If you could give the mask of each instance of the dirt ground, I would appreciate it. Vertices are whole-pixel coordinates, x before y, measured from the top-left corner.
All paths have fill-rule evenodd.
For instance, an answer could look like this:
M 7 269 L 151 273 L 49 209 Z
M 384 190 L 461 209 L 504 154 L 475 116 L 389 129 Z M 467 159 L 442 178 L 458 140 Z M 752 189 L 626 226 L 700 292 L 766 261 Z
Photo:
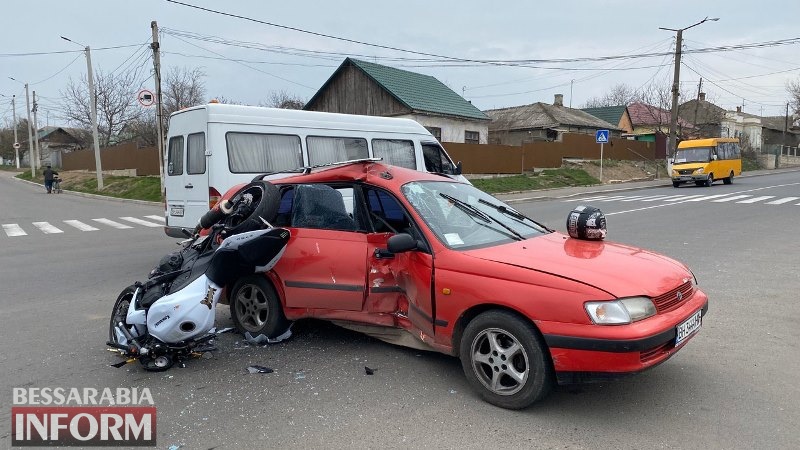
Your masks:
M 656 178 L 656 173 L 658 170 L 658 176 L 663 178 L 667 175 L 663 164 L 656 171 L 656 165 L 653 163 L 646 163 L 635 161 L 605 161 L 603 168 L 603 183 L 618 183 L 632 181 L 652 180 Z M 564 167 L 582 169 L 595 178 L 600 179 L 600 167 L 598 161 L 583 161 L 579 162 L 565 162 Z

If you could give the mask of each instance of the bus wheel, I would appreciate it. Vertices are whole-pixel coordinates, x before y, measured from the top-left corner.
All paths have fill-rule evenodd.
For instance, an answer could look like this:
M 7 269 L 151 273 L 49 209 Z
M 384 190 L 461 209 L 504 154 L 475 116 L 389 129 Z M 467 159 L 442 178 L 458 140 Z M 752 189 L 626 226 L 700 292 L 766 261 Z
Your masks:
M 710 187 L 713 184 L 714 180 L 712 172 L 711 174 L 710 172 L 706 181 L 705 180 L 705 185 L 706 187 Z
M 723 179 L 723 183 L 726 185 L 728 185 L 732 184 L 734 176 L 734 174 L 732 170 L 729 176 L 729 177 Z

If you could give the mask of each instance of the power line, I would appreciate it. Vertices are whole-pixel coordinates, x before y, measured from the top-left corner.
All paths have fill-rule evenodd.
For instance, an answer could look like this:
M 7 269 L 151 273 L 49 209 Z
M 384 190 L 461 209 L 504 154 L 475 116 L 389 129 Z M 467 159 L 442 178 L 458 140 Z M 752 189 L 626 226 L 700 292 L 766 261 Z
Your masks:
M 29 84 L 31 85 L 35 85 L 40 84 L 53 78 L 61 73 L 68 68 L 78 60 L 82 55 L 78 54 L 74 59 L 61 69 L 52 75 L 42 80 L 35 82 Z
M 84 50 L 65 50 L 63 51 L 37 52 L 11 53 L 0 53 L 0 57 L 13 57 L 36 56 L 47 55 L 62 54 L 84 52 Z M 142 44 L 132 44 L 130 45 L 121 45 L 117 46 L 103 47 L 93 48 L 92 51 L 99 51 L 135 47 Z

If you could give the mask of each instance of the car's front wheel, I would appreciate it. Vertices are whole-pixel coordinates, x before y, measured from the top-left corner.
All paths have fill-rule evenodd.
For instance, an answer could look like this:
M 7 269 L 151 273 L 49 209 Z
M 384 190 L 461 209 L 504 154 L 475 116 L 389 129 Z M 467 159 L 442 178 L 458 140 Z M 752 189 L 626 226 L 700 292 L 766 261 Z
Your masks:
M 281 303 L 273 288 L 263 275 L 251 275 L 240 279 L 233 287 L 230 297 L 230 309 L 232 319 L 237 329 L 243 333 L 248 332 L 255 337 L 262 334 L 269 338 L 276 337 L 287 330 L 289 323 L 283 312 Z
M 460 358 L 467 380 L 486 402 L 508 409 L 522 409 L 545 397 L 553 387 L 553 371 L 545 343 L 533 325 L 511 312 L 495 310 L 480 314 L 469 323 L 464 331 L 460 346 Z

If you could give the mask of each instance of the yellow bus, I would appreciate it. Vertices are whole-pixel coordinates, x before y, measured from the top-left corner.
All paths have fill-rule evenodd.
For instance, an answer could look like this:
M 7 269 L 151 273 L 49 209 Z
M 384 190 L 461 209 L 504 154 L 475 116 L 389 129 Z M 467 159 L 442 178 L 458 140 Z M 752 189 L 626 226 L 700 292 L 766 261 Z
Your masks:
M 741 149 L 737 138 L 709 138 L 708 139 L 686 140 L 679 143 L 677 150 L 672 161 L 672 172 L 671 176 L 673 187 L 679 187 L 682 183 L 693 182 L 698 186 L 711 186 L 714 181 L 722 179 L 725 184 L 731 184 L 735 176 L 741 175 Z

